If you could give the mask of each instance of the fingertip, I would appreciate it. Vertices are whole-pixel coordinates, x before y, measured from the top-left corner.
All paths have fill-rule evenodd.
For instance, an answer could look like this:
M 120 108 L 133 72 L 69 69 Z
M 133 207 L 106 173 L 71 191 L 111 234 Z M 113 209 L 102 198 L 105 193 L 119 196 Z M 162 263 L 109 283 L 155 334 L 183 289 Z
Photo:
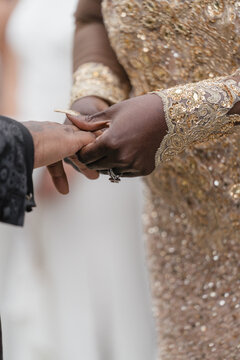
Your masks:
M 100 176 L 100 174 L 96 172 L 97 173 L 93 173 L 91 170 L 91 173 L 87 174 L 86 173 L 86 177 L 90 180 L 97 180 Z
M 67 117 L 69 121 L 72 121 L 70 122 L 81 130 L 85 130 L 85 129 L 87 126 L 86 116 L 84 116 L 80 114 L 79 116 L 76 116 L 68 114 L 67 113 Z
M 55 187 L 59 193 L 65 195 L 69 193 L 69 185 L 66 173 L 65 172 L 62 161 L 58 161 L 60 162 L 48 166 L 48 169 Z
M 80 114 L 78 115 L 66 114 L 67 118 L 71 121 L 81 121 L 81 118 L 86 118 L 84 116 Z
M 70 190 L 69 192 L 69 188 L 68 190 L 64 191 L 61 192 L 61 195 L 65 196 L 69 194 Z
M 67 179 L 62 177 L 61 177 L 54 179 L 54 183 L 56 188 L 60 194 L 65 195 L 69 194 L 69 185 Z

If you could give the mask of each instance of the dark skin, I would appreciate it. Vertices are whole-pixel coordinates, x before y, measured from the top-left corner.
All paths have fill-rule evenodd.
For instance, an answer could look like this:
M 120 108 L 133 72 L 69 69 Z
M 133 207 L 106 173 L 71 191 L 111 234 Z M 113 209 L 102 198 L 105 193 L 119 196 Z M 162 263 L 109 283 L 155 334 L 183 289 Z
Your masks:
M 93 180 L 99 178 L 99 172 L 92 170 L 88 169 L 87 166 L 80 162 L 76 153 L 70 155 L 72 156 L 68 156 L 68 160 L 70 160 L 72 165 L 74 164 L 74 169 L 72 169 L 69 167 L 63 167 L 62 162 L 55 164 L 52 166 L 48 167 L 50 174 L 55 183 L 61 183 L 61 189 L 68 193 L 68 184 L 66 178 L 72 179 L 75 174 L 74 170 L 75 168 L 82 173 L 88 178 Z M 81 113 L 85 116 L 89 114 L 95 114 L 95 113 L 103 110 L 108 107 L 108 104 L 103 100 L 96 97 L 85 97 L 73 103 L 72 109 Z M 52 190 L 51 183 L 47 174 L 44 172 L 39 190 L 40 196 L 44 196 L 48 198 L 54 194 Z M 102 133 L 98 129 L 102 128 L 100 123 L 96 128 L 92 128 L 93 134 L 91 134 L 93 136 L 92 141 L 94 141 L 96 136 Z M 82 130 L 91 130 L 85 126 L 91 125 L 85 122 L 85 117 L 83 118 L 84 122 L 80 123 L 78 127 Z M 72 126 L 72 122 L 66 118 L 65 124 L 68 126 Z M 87 138 L 89 134 L 90 133 L 86 133 Z M 59 185 L 57 189 L 59 190 Z
M 148 94 L 127 100 L 112 106 L 92 116 L 88 116 L 86 119 L 89 123 L 93 123 L 97 121 L 110 121 L 110 127 L 102 135 L 97 138 L 95 142 L 84 147 L 79 154 L 81 162 L 85 164 L 89 169 L 99 171 L 106 174 L 108 169 L 113 168 L 115 173 L 125 177 L 133 177 L 147 175 L 151 173 L 155 168 L 155 155 L 163 138 L 167 132 L 167 126 L 165 120 L 162 101 L 160 97 L 154 94 Z M 68 117 L 79 128 L 82 117 Z M 89 97 L 89 108 L 92 100 Z
M 94 96 L 90 96 L 79 99 L 72 105 L 71 109 L 77 111 L 83 116 L 77 119 L 81 119 L 81 123 L 77 122 L 79 128 L 82 129 L 83 122 L 85 122 L 88 117 L 97 113 L 101 112 L 105 110 L 109 107 L 109 104 L 104 100 Z M 92 179 L 97 179 L 99 176 L 99 172 L 95 170 L 92 170 L 86 166 L 86 165 L 79 161 L 79 153 L 69 157 L 70 162 L 74 164 L 74 166 L 78 168 L 80 172 L 84 174 L 87 178 Z M 75 119 L 75 117 L 68 116 L 70 117 L 66 119 L 65 124 L 71 124 Z M 101 132 L 94 133 L 96 136 L 101 135 Z
M 106 108 L 105 110 L 91 116 L 84 117 L 88 123 L 94 123 L 100 121 L 105 121 L 110 122 L 110 127 L 92 143 L 85 146 L 79 153 L 78 158 L 87 168 L 104 174 L 108 174 L 108 169 L 113 169 L 115 173 L 125 177 L 131 177 L 144 176 L 150 174 L 155 168 L 155 155 L 164 137 L 167 133 L 167 126 L 165 118 L 162 100 L 158 95 L 152 94 L 147 94 L 142 96 L 136 97 Z M 93 109 L 94 98 L 88 97 L 81 100 L 88 109 Z M 83 117 L 69 117 L 73 124 L 80 128 Z M 236 103 L 229 113 L 231 115 L 236 114 L 240 114 L 240 103 Z
M 80 121 L 79 125 L 83 131 L 80 131 L 79 128 L 73 125 L 62 125 L 57 123 L 29 121 L 24 123 L 24 126 L 28 129 L 32 136 L 34 144 L 34 168 L 45 166 L 47 166 L 55 186 L 58 191 L 63 194 L 67 194 L 69 190 L 67 178 L 63 167 L 62 160 L 66 157 L 70 156 L 89 143 L 94 141 L 96 137 L 95 132 L 103 128 L 106 124 L 102 123 L 86 123 Z

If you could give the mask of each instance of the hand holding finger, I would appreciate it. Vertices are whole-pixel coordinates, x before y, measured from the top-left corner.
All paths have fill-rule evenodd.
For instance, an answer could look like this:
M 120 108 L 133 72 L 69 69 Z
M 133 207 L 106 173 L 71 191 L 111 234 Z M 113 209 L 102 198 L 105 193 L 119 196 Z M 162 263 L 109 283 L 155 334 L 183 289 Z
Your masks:
M 78 155 L 79 159 L 82 163 L 86 165 L 92 163 L 101 159 L 107 155 L 107 149 L 105 141 L 105 134 L 104 134 L 99 137 L 93 142 L 85 146 L 79 151 Z
M 98 120 L 98 122 L 89 122 L 90 116 L 98 113 L 103 111 L 109 107 L 109 104 L 104 100 L 98 97 L 92 96 L 89 96 L 78 99 L 76 102 L 74 102 L 71 108 L 71 112 L 67 111 L 60 111 L 71 116 L 66 117 L 65 124 L 73 124 L 77 127 L 82 130 L 92 131 L 96 138 L 102 135 L 103 131 L 107 128 L 107 122 L 105 119 L 101 119 L 100 124 Z M 79 152 L 76 154 L 64 160 L 71 164 L 77 171 L 81 172 L 90 179 L 95 179 L 99 177 L 99 173 L 96 171 L 88 169 L 80 160 Z
M 92 170 L 90 169 L 81 162 L 79 160 L 77 155 L 75 154 L 66 159 L 66 162 L 72 165 L 75 169 L 76 170 L 80 172 L 85 175 L 88 179 L 93 180 L 97 179 L 99 176 L 99 175 L 98 171 Z

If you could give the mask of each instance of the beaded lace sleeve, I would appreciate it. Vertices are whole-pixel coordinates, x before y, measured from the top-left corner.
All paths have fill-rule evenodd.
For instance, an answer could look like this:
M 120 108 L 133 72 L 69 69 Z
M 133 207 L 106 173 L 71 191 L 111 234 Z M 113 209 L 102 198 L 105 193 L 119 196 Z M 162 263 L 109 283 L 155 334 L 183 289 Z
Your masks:
M 89 62 L 79 66 L 79 67 L 73 76 L 73 85 L 71 95 L 71 105 L 77 100 L 82 97 L 89 96 L 96 96 L 101 98 L 107 101 L 112 104 L 117 103 L 128 98 L 129 88 L 126 83 L 122 83 L 118 76 L 107 66 L 100 63 Z
M 168 133 L 164 138 L 156 155 L 156 166 L 161 162 L 165 162 L 172 159 L 174 156 L 193 144 L 201 143 L 214 138 L 220 137 L 228 133 L 236 124 L 240 123 L 240 116 L 228 114 L 235 104 L 240 101 L 240 68 L 233 75 L 199 82 L 176 87 L 165 90 L 154 91 L 154 93 L 160 96 L 163 102 L 166 120 L 168 128 Z

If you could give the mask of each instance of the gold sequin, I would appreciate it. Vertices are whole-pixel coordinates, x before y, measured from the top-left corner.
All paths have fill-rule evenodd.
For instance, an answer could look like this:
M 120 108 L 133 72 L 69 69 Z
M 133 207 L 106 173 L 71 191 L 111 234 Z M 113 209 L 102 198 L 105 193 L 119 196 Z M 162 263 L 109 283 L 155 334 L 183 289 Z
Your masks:
M 211 4 L 208 4 L 206 10 L 207 8 L 207 13 L 210 17 L 213 20 L 217 18 L 218 17 L 222 16 L 224 11 L 224 1 L 222 0 L 213 0 Z
M 233 106 L 240 100 L 239 91 L 240 93 L 240 82 L 239 80 L 240 72 L 239 69 L 236 73 L 229 77 L 220 78 L 216 80 L 207 80 L 194 84 L 189 84 L 154 92 L 162 98 L 164 106 L 165 115 L 168 127 L 168 133 L 165 137 L 156 155 L 156 167 L 162 162 L 171 160 L 176 154 L 193 144 L 204 142 L 209 138 L 220 137 L 227 131 L 240 122 L 240 115 L 230 116 L 227 114 Z
M 236 184 L 235 184 L 231 187 L 230 192 L 230 196 L 235 200 L 240 200 L 240 183 Z

